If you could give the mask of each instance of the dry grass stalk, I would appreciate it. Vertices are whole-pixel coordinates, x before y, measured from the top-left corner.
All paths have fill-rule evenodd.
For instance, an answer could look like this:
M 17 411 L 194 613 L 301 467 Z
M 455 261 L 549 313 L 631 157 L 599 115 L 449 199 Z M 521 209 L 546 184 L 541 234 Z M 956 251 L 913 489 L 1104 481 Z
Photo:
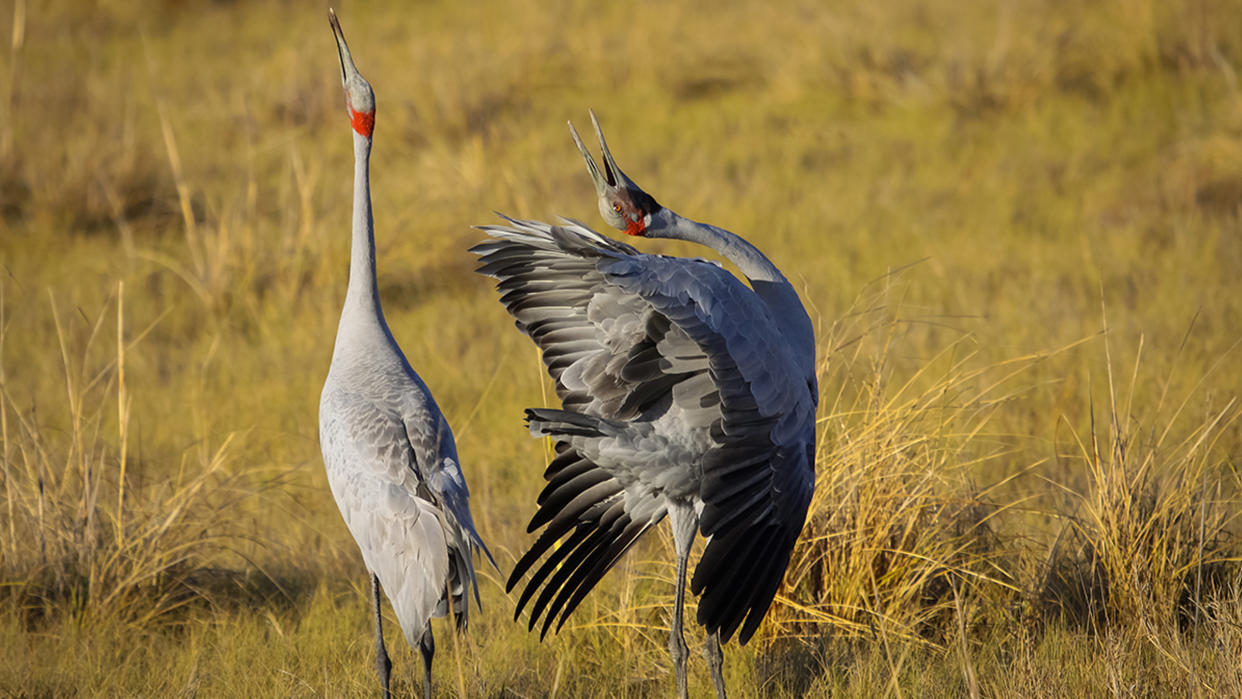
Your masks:
M 149 326 L 127 343 L 124 334 L 123 285 L 118 285 L 116 355 L 108 358 L 98 352 L 105 311 L 83 326 L 65 324 L 54 297 L 49 302 L 58 337 L 67 412 L 64 429 L 46 429 L 33 400 L 28 408 L 10 390 L 0 363 L 0 430 L 4 437 L 4 498 L 8 514 L 9 552 L 4 561 L 5 596 L 33 623 L 65 604 L 81 622 L 119 620 L 141 628 L 168 618 L 174 611 L 202 597 L 225 556 L 242 542 L 230 510 L 253 494 L 242 475 L 226 473 L 238 440 L 231 433 L 202 459 L 192 460 L 188 451 L 171 479 L 150 475 L 150 465 L 140 462 L 131 470 L 128 452 L 130 395 L 125 382 L 125 358 L 154 326 Z M 103 436 L 108 421 L 115 420 L 118 447 Z M 0 312 L 0 349 L 8 334 Z

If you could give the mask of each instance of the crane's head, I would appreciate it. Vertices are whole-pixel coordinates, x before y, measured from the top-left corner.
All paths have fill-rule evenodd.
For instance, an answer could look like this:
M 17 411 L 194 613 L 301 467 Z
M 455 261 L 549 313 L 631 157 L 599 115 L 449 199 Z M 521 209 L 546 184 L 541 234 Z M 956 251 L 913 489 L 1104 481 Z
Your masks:
M 569 126 L 574 140 L 585 161 L 597 192 L 600 213 L 608 224 L 630 235 L 646 236 L 653 217 L 663 209 L 653 198 L 639 187 L 618 168 L 610 152 L 595 114 L 592 110 L 590 116 L 601 147 L 603 167 L 601 171 L 571 122 Z
M 373 134 L 375 111 L 375 103 L 373 89 L 358 71 L 354 63 L 335 12 L 329 8 L 329 20 L 336 40 L 341 68 L 342 81 L 345 92 L 347 110 L 354 130 L 361 135 L 369 139 Z

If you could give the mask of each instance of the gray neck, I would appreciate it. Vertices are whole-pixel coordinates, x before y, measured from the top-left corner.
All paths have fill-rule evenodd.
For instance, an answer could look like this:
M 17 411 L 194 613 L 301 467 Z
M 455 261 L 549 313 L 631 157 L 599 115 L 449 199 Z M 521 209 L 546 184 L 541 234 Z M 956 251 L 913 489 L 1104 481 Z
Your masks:
M 365 365 L 383 359 L 383 348 L 396 348 L 381 309 L 376 278 L 376 256 L 369 185 L 369 159 L 371 148 L 371 140 L 354 132 L 355 168 L 353 215 L 353 227 L 348 288 L 338 327 L 333 356 L 333 365 L 352 366 L 362 360 Z
M 346 312 L 361 313 L 382 318 L 376 278 L 376 258 L 369 181 L 369 158 L 371 150 L 371 140 L 353 131 L 355 159 L 353 214 L 349 280 L 345 306 Z
M 737 266 L 744 276 L 752 282 L 788 283 L 780 270 L 754 246 L 739 236 L 729 231 L 711 225 L 693 221 L 667 209 L 663 209 L 654 216 L 668 216 L 668 227 L 659 226 L 659 232 L 652 236 L 680 239 L 697 243 L 709 247 L 728 259 Z
M 654 220 L 649 227 L 655 237 L 674 238 L 702 244 L 716 251 L 734 264 L 749 281 L 754 292 L 768 307 L 785 337 L 807 363 L 804 368 L 813 382 L 815 347 L 813 326 L 796 291 L 776 266 L 754 246 L 736 234 L 714 226 L 693 221 L 663 208 L 652 217 L 664 220 Z

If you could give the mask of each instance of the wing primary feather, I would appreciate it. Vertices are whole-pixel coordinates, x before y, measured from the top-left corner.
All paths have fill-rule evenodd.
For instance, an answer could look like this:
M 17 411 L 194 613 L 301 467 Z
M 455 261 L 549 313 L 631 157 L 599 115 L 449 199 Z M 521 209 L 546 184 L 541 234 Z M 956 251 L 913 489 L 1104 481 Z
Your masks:
M 547 604 L 557 592 L 562 584 L 608 535 L 608 528 L 620 517 L 624 515 L 622 506 L 613 506 L 600 521 L 581 525 L 590 531 L 590 535 L 577 545 L 570 555 L 565 557 L 550 579 L 532 577 L 528 585 L 543 588 L 531 611 L 529 630 L 533 629 Z M 542 637 L 546 632 L 546 625 Z M 546 566 L 540 570 L 545 571 Z
M 607 480 L 599 482 L 580 492 L 572 492 L 565 488 L 565 492 L 558 492 L 544 504 L 540 508 L 532 518 L 527 528 L 528 533 L 532 533 L 544 525 L 555 520 L 575 519 L 582 513 L 602 500 L 613 496 L 621 491 L 620 484 L 609 476 Z
M 564 489 L 569 492 L 578 493 L 611 478 L 609 474 L 588 461 L 582 460 L 571 469 L 566 469 L 549 481 L 537 499 L 537 504 L 542 505 L 559 490 Z
M 599 581 L 617 562 L 641 537 L 645 532 L 659 520 L 655 522 L 634 522 L 621 533 L 607 551 L 607 556 L 586 574 L 581 577 L 572 596 L 565 604 L 559 620 L 555 626 L 558 632 L 574 610 Z
M 706 550 L 691 579 L 692 594 L 701 595 L 697 619 L 710 631 L 718 631 L 724 639 L 730 636 L 735 621 L 740 622 L 739 614 L 743 616 L 754 591 L 748 586 L 750 578 L 761 573 L 761 567 L 770 546 L 771 528 L 765 528 L 752 535 L 725 540 L 712 540 L 710 548 L 715 547 L 710 556 Z
M 747 619 L 738 636 L 740 644 L 745 645 L 754 634 L 771 604 L 779 587 L 783 580 L 797 534 L 793 535 L 774 547 L 773 555 L 774 559 L 769 565 L 769 573 L 761 587 L 757 589 L 754 598 L 751 603 Z
M 515 607 L 514 619 L 517 620 L 532 594 L 539 589 L 541 581 L 556 568 L 556 566 L 593 533 L 588 527 L 578 527 L 573 532 L 543 563 L 533 574 L 523 590 Z M 523 559 L 527 567 L 539 557 L 538 556 L 527 562 Z

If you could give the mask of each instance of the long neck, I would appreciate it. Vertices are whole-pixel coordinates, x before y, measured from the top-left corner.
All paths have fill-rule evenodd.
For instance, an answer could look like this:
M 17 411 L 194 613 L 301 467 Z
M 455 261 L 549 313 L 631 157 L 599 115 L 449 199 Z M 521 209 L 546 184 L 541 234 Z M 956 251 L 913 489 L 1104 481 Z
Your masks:
M 735 265 L 749 281 L 755 293 L 769 308 L 786 338 L 806 361 L 809 376 L 814 377 L 815 342 L 813 326 L 796 291 L 777 267 L 753 245 L 734 233 L 711 225 L 693 221 L 668 210 L 664 210 L 671 219 L 670 225 L 661 228 L 660 237 L 681 239 L 705 245 L 725 257 Z
M 728 259 L 752 282 L 788 283 L 785 277 L 775 265 L 753 245 L 734 233 L 711 225 L 697 222 L 670 211 L 665 210 L 671 218 L 671 226 L 658 236 L 690 241 L 709 247 Z
M 382 318 L 376 278 L 376 258 L 369 181 L 369 159 L 372 140 L 354 132 L 355 169 L 354 180 L 352 237 L 349 279 L 345 305 L 345 313 L 364 314 Z

